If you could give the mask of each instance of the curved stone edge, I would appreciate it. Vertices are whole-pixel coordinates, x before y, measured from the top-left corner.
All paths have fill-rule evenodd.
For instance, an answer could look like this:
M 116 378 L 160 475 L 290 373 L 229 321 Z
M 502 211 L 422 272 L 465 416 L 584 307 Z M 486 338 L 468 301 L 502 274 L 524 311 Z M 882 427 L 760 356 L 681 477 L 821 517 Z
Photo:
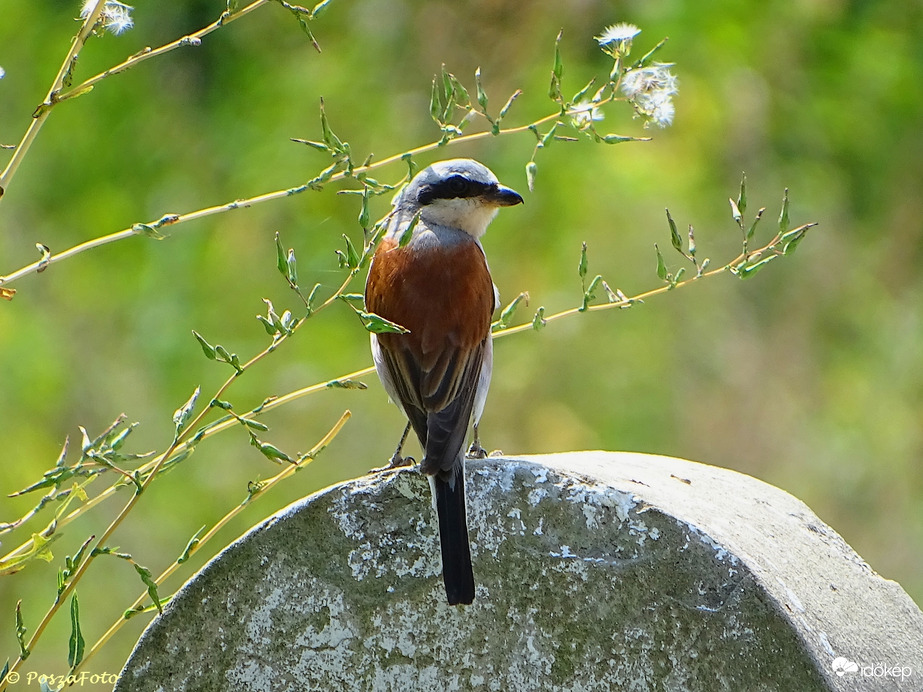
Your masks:
M 668 513 L 700 533 L 703 540 L 710 541 L 716 553 L 732 553 L 745 564 L 788 619 L 830 686 L 838 690 L 923 690 L 923 613 L 898 583 L 880 576 L 831 528 L 821 521 L 807 505 L 783 490 L 752 477 L 731 470 L 676 458 L 637 453 L 616 453 L 588 451 L 509 458 L 541 464 L 563 473 L 576 473 L 634 494 L 636 500 Z M 856 664 L 861 670 L 835 673 L 834 663 L 839 658 Z

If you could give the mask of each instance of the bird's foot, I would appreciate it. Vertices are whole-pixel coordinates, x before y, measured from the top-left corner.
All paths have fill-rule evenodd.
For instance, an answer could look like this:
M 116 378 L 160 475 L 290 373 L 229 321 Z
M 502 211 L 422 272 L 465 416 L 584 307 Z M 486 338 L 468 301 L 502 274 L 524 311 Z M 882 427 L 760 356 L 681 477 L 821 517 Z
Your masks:
M 402 467 L 414 465 L 415 461 L 414 457 L 407 456 L 405 457 L 396 452 L 384 466 L 371 468 L 368 473 L 378 473 Z
M 488 453 L 480 444 L 479 440 L 475 439 L 471 444 L 466 453 L 467 458 L 483 459 L 488 457 Z

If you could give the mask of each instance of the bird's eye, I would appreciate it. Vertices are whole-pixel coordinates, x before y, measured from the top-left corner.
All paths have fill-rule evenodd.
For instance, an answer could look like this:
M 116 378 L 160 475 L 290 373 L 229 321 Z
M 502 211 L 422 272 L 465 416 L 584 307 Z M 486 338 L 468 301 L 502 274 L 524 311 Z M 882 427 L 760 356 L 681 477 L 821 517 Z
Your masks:
M 450 177 L 447 181 L 447 187 L 454 195 L 459 197 L 464 196 L 469 187 L 469 181 L 461 176 L 457 175 Z

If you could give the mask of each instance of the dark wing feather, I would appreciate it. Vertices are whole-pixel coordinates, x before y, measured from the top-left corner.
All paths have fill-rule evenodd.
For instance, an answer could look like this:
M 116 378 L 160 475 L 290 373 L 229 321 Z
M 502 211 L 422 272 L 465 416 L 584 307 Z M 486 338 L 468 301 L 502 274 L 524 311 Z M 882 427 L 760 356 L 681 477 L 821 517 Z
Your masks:
M 485 350 L 486 339 L 474 349 L 464 363 L 457 363 L 454 369 L 461 370 L 455 378 L 457 384 L 449 389 L 454 390 L 447 406 L 430 413 L 427 418 L 427 435 L 424 458 L 421 469 L 426 473 L 437 474 L 445 480 L 450 480 L 461 458 L 470 420 Z M 452 377 L 451 370 L 446 373 L 446 378 Z

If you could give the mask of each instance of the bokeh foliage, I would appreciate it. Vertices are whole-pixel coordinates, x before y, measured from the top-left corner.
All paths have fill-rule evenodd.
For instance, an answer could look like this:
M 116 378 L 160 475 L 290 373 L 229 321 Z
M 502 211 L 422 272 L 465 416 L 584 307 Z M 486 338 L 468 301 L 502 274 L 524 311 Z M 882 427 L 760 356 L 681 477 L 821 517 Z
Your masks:
M 780 486 L 803 499 L 879 571 L 923 602 L 923 280 L 920 273 L 923 163 L 923 9 L 919 4 L 817 0 L 745 2 L 413 2 L 337 0 L 312 27 L 323 52 L 317 53 L 288 12 L 274 3 L 188 47 L 106 80 L 90 94 L 56 108 L 0 206 L 0 273 L 35 260 L 36 241 L 56 250 L 136 223 L 299 184 L 327 164 L 322 155 L 288 138 L 319 139 L 318 97 L 359 160 L 372 151 L 381 158 L 439 138 L 429 114 L 430 82 L 443 64 L 471 88 L 476 67 L 497 107 L 517 88 L 524 90 L 506 120 L 513 125 L 545 113 L 554 38 L 563 26 L 564 92 L 573 93 L 608 66 L 592 37 L 616 20 L 640 25 L 639 47 L 670 35 L 666 53 L 681 81 L 674 127 L 643 132 L 627 109 L 606 119 L 605 131 L 654 135 L 651 143 L 555 143 L 539 154 L 535 192 L 527 194 L 524 170 L 536 140 L 530 133 L 446 150 L 419 161 L 462 155 L 478 158 L 526 196 L 526 206 L 501 214 L 484 240 L 496 283 L 506 301 L 527 289 L 533 304 L 558 309 L 580 302 L 576 267 L 582 241 L 588 242 L 590 270 L 630 294 L 657 285 L 652 243 L 669 243 L 663 208 L 669 207 L 680 228 L 693 222 L 700 253 L 722 261 L 737 254 L 740 236 L 726 205 L 746 169 L 751 206 L 777 211 L 783 187 L 791 188 L 793 218 L 822 224 L 792 257 L 744 283 L 727 276 L 625 310 L 579 316 L 497 342 L 494 383 L 480 432 L 486 445 L 512 453 L 601 448 L 663 453 L 733 468 Z M 173 436 L 172 414 L 198 385 L 212 393 L 229 372 L 204 358 L 191 329 L 244 355 L 265 347 L 267 334 L 254 318 L 269 297 L 280 310 L 297 304 L 276 270 L 274 232 L 297 251 L 301 281 L 334 289 L 342 279 L 334 253 L 344 232 L 361 241 L 357 197 L 336 195 L 333 188 L 184 225 L 163 242 L 138 237 L 83 255 L 16 283 L 16 299 L 0 305 L 0 446 L 3 450 L 0 522 L 22 515 L 33 500 L 5 498 L 52 466 L 65 435 L 102 431 L 120 412 L 141 424 L 132 434 L 132 451 L 163 449 Z M 142 498 L 136 519 L 122 526 L 113 541 L 156 572 L 181 552 L 188 537 L 244 497 L 248 481 L 276 473 L 240 429 L 217 436 Z M 268 414 L 272 443 L 292 452 L 308 450 L 348 407 L 354 416 L 332 446 L 306 471 L 254 505 L 225 530 L 225 542 L 288 501 L 386 460 L 403 421 L 372 375 L 368 390 L 331 390 Z M 0 144 L 15 144 L 44 94 L 76 29 L 77 4 L 9 0 L 0 17 Z M 243 410 L 266 398 L 368 365 L 367 337 L 346 305 L 328 312 L 236 384 L 230 398 Z M 215 20 L 225 2 L 196 0 L 182 3 L 136 2 L 133 31 L 91 41 L 80 57 L 78 77 L 90 76 L 148 45 L 161 45 Z M 0 579 L 0 662 L 17 651 L 12 610 L 20 597 L 27 624 L 43 613 L 54 593 L 55 562 Z M 79 590 L 86 639 L 94 640 L 143 587 L 129 566 L 111 561 L 105 588 Z M 62 672 L 68 623 L 60 622 L 32 659 L 25 670 Z M 116 672 L 143 624 L 138 617 L 91 667 Z M 108 522 L 104 515 L 68 533 L 55 552 L 59 561 Z M 397 181 L 405 170 L 397 164 L 377 177 Z M 192 559 L 167 591 L 202 564 Z M 373 218 L 386 213 L 387 200 L 373 200 Z

